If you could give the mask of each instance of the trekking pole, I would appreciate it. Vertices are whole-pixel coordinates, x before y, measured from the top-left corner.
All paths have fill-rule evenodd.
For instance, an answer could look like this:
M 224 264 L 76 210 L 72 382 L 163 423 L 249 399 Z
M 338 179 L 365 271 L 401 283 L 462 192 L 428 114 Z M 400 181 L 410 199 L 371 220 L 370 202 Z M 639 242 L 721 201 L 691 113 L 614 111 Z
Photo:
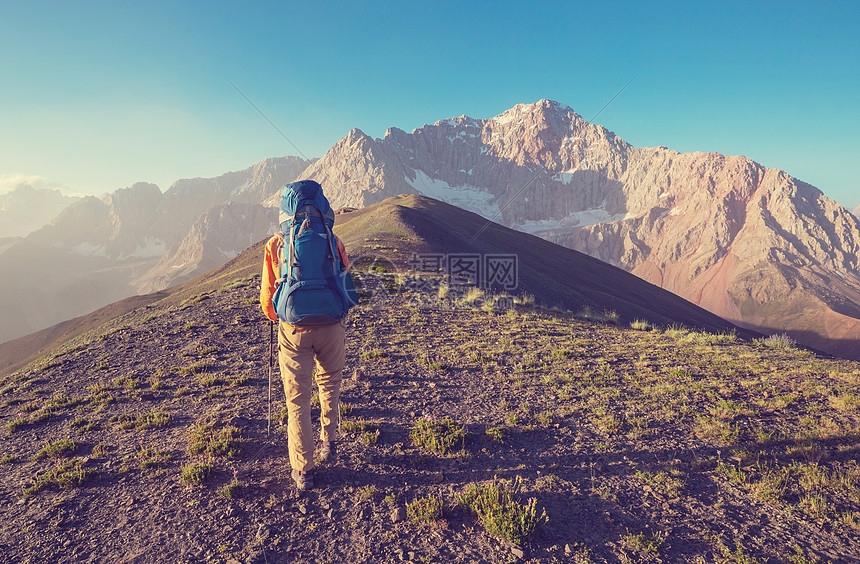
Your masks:
M 272 369 L 274 350 L 274 322 L 270 320 L 270 335 L 268 357 L 269 355 L 268 372 L 268 414 L 267 419 L 268 423 L 267 430 L 267 439 L 269 438 L 271 429 L 271 391 Z

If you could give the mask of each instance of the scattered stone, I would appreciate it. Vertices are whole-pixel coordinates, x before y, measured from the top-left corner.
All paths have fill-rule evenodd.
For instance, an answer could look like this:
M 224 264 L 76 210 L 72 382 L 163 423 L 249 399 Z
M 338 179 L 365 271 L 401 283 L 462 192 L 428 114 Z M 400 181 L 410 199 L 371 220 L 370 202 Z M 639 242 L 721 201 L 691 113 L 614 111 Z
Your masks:
M 403 550 L 398 548 L 394 550 L 395 557 L 396 556 L 397 556 L 398 560 L 404 560 L 404 552 Z
M 332 508 L 330 508 L 326 514 L 329 519 L 333 519 L 334 513 L 334 509 Z
M 241 562 L 235 559 L 231 558 L 232 559 L 227 560 L 226 564 L 242 564 Z
M 308 512 L 307 506 L 304 504 L 299 504 L 297 507 L 298 511 L 303 515 L 306 515 Z
M 404 520 L 406 516 L 406 509 L 402 506 L 398 506 L 392 511 L 391 518 L 392 523 L 396 523 L 400 522 Z
M 568 555 L 572 554 L 573 552 L 573 551 L 569 544 L 565 544 L 564 549 L 565 554 Z
M 266 525 L 261 524 L 258 529 L 256 537 L 258 541 L 263 541 L 267 539 L 271 536 L 271 532 L 270 528 Z
M 407 554 L 409 560 L 414 560 L 416 556 L 416 553 L 413 551 L 409 551 Z
M 525 554 L 524 550 L 520 547 L 516 545 L 512 545 L 510 549 L 511 553 L 517 558 L 519 559 L 523 559 L 525 555 Z

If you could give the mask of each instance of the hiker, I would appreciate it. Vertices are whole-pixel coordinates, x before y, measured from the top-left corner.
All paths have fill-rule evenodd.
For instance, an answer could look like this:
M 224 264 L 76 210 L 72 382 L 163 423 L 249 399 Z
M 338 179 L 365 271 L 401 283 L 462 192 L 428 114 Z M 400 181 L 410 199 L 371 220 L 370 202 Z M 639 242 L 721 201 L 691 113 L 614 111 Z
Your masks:
M 308 179 L 285 185 L 283 192 L 279 221 L 282 231 L 271 237 L 266 244 L 262 273 L 260 300 L 263 311 L 270 321 L 278 322 L 278 357 L 288 410 L 288 447 L 293 480 L 300 491 L 312 488 L 315 445 L 311 421 L 312 381 L 315 361 L 318 366 L 316 377 L 319 395 L 322 445 L 319 455 L 321 462 L 335 462 L 342 371 L 345 361 L 345 317 L 350 306 L 358 303 L 348 270 L 349 262 L 343 243 L 331 231 L 334 221 L 334 214 L 319 184 Z

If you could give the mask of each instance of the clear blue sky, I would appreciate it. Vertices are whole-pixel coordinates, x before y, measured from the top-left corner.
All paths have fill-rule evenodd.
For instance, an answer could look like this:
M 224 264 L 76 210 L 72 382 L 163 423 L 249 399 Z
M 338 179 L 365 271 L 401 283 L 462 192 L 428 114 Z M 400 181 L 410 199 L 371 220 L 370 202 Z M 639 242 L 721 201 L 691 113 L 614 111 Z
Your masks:
M 549 97 L 567 105 L 589 120 L 633 76 L 636 80 L 595 120 L 636 146 L 664 145 L 680 151 L 711 151 L 745 155 L 818 186 L 829 196 L 850 207 L 860 203 L 857 166 L 860 149 L 860 3 L 856 2 L 392 2 L 34 2 L 5 2 L 0 9 L 0 183 L 16 175 L 37 176 L 84 193 L 100 193 L 147 180 L 166 190 L 174 180 L 242 169 L 267 157 L 298 153 L 228 84 L 232 81 L 309 157 L 319 156 L 354 126 L 377 138 L 391 125 L 408 131 L 453 115 L 489 118 L 516 104 Z

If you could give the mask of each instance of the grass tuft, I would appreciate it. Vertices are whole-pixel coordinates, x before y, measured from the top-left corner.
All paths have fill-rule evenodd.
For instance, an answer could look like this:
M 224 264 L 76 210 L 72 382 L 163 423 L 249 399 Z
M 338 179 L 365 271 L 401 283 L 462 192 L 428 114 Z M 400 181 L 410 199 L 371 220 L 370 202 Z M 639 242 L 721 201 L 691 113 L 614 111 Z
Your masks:
M 488 533 L 495 536 L 506 539 L 517 544 L 521 544 L 533 535 L 548 519 L 544 510 L 538 515 L 536 498 L 531 498 L 524 504 L 517 502 L 514 496 L 521 489 L 522 479 L 518 476 L 505 488 L 497 481 L 472 485 L 467 491 L 457 497 L 457 502 L 461 507 L 477 516 Z
M 443 456 L 448 456 L 454 447 L 459 443 L 462 449 L 465 445 L 466 431 L 464 427 L 450 418 L 438 419 L 431 416 L 424 416 L 417 421 L 410 433 L 410 438 L 413 444 L 422 447 L 428 451 Z

